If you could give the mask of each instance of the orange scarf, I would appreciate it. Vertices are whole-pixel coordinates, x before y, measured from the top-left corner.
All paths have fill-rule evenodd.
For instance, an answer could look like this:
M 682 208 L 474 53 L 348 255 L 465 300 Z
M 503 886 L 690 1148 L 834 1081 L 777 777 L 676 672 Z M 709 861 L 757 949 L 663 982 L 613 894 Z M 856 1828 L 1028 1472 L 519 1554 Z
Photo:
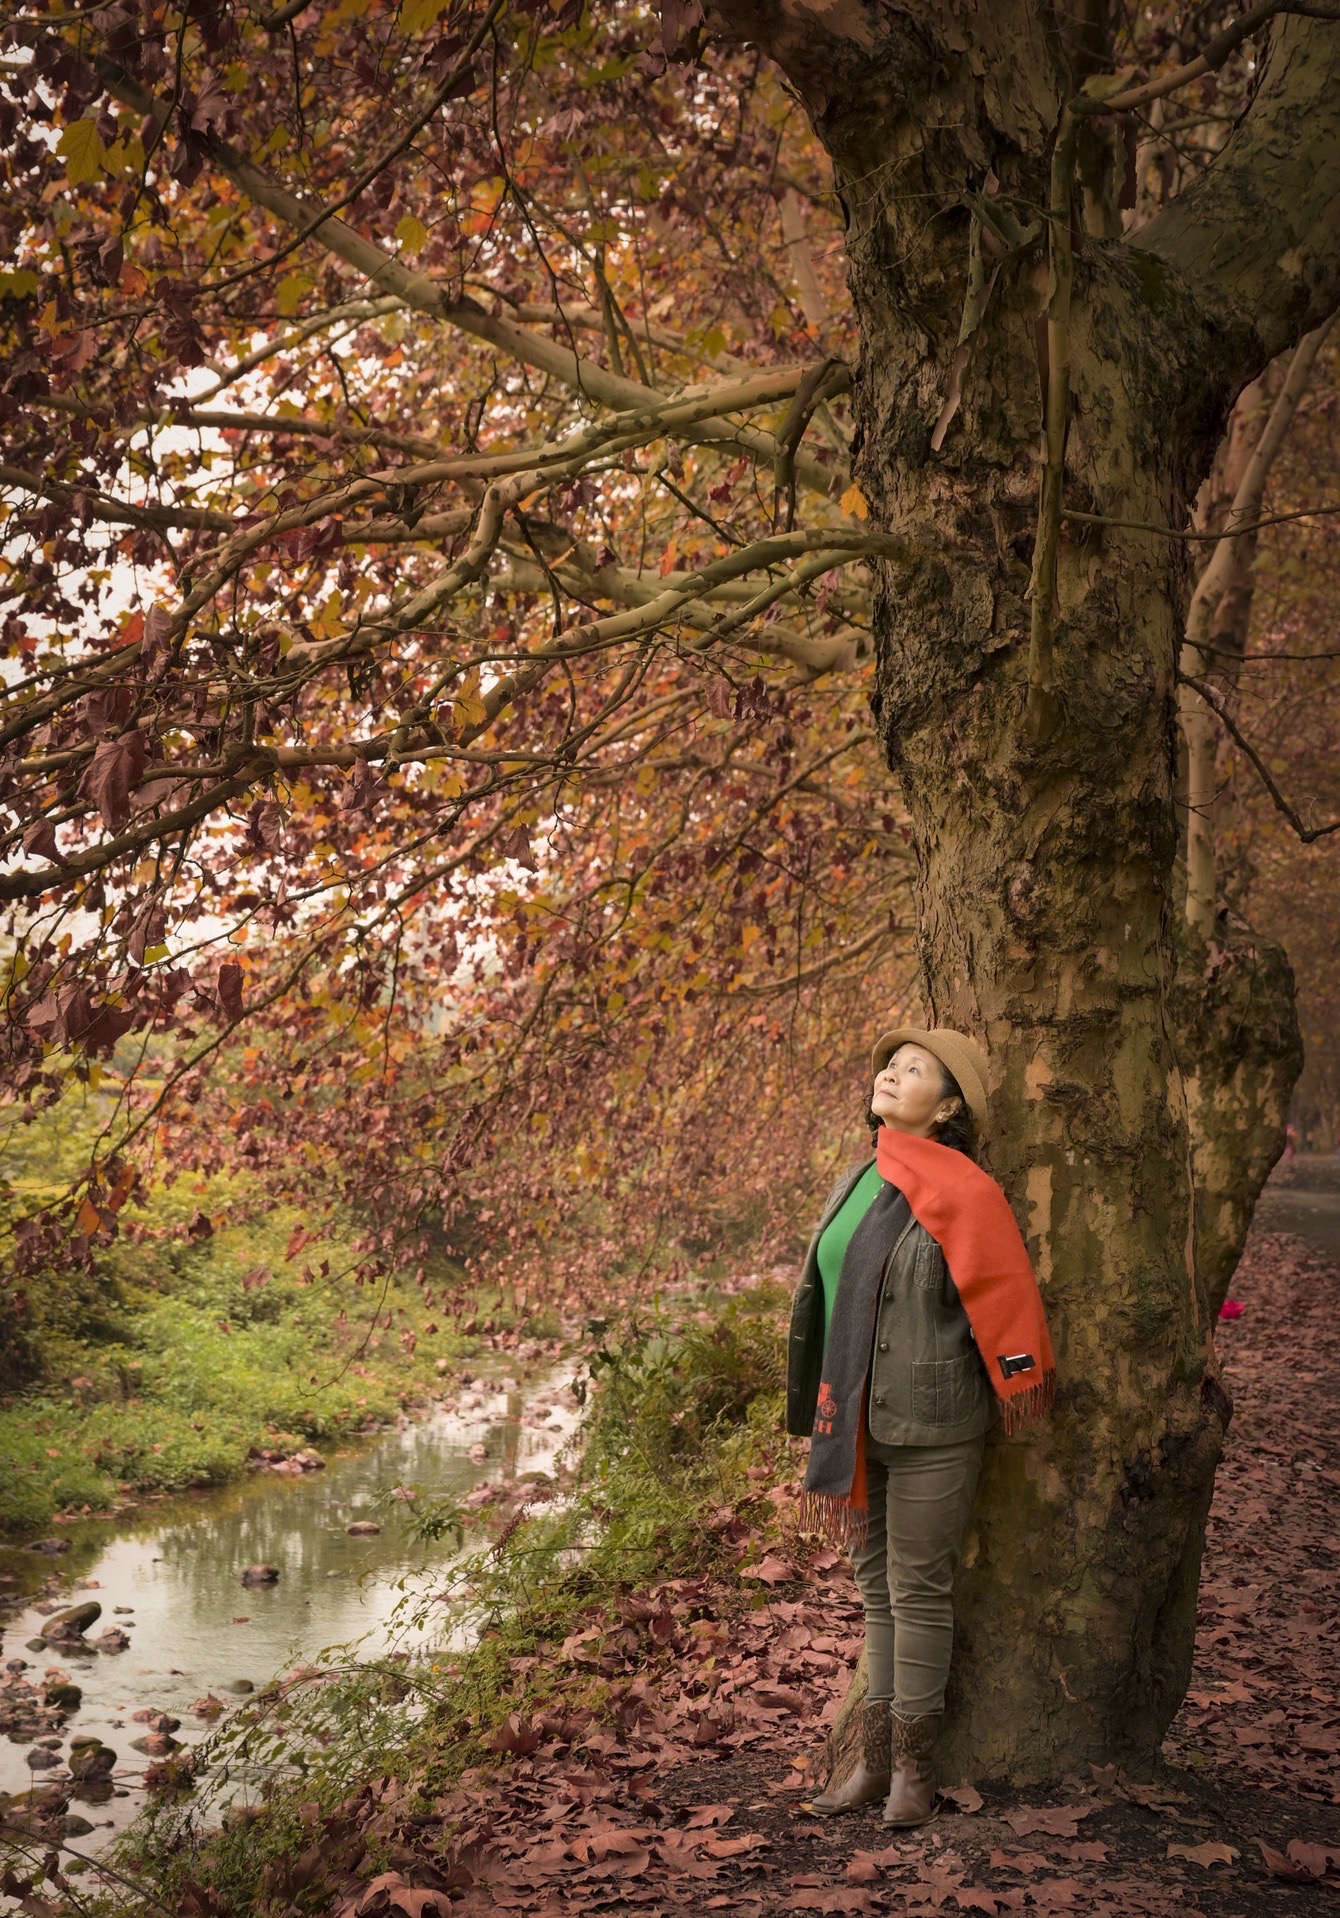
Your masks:
M 1012 1434 L 1049 1413 L 1055 1399 L 1056 1365 L 1038 1284 L 1015 1217 L 999 1184 L 964 1154 L 930 1139 L 881 1126 L 876 1149 L 879 1175 L 904 1193 L 916 1219 L 941 1247 L 996 1396 L 1001 1401 L 1005 1432 Z

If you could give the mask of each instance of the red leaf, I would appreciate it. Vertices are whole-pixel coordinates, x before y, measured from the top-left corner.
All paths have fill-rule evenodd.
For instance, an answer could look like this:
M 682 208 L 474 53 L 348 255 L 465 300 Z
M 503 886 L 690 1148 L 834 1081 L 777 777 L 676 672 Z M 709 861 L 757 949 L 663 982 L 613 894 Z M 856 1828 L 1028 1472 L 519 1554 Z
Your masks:
M 774 1555 L 768 1554 L 758 1565 L 742 1567 L 739 1574 L 740 1578 L 755 1579 L 771 1586 L 795 1578 L 797 1574 L 794 1567 Z
M 50 821 L 44 818 L 36 821 L 25 832 L 22 843 L 25 852 L 39 855 L 59 864 L 64 863 L 59 851 L 54 827 Z
M 137 729 L 110 740 L 100 742 L 80 783 L 79 791 L 100 813 L 109 832 L 118 832 L 130 816 L 130 796 L 143 773 L 147 760 L 147 742 L 143 732 Z
M 237 1023 L 243 1016 L 242 981 L 243 976 L 241 965 L 234 961 L 226 961 L 220 967 L 217 980 L 217 990 L 219 1001 L 230 1023 Z

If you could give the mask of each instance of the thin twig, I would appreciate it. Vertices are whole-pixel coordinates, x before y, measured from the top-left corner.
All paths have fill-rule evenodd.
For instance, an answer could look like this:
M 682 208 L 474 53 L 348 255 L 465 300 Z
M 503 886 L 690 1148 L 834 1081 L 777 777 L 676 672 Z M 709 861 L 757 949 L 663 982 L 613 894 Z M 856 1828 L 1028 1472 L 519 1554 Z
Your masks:
M 1302 843 L 1309 843 L 1340 830 L 1340 818 L 1323 826 L 1312 828 L 1306 826 L 1297 811 L 1284 796 L 1259 754 L 1246 738 L 1225 707 L 1218 693 L 1208 683 L 1196 676 L 1179 672 L 1179 681 L 1193 688 L 1214 712 L 1227 732 L 1252 763 L 1277 809 L 1287 820 Z

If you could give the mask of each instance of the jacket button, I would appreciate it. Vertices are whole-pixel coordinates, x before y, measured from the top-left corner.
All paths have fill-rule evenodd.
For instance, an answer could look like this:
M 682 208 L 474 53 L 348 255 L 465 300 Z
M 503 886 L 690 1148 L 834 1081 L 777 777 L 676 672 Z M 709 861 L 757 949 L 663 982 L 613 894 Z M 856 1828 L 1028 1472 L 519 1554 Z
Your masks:
M 875 1404 L 880 1407 L 883 1407 L 885 1403 L 885 1398 L 882 1396 L 877 1396 L 875 1400 Z
M 881 1341 L 878 1346 L 878 1351 L 885 1352 L 889 1350 L 889 1345 L 887 1341 Z

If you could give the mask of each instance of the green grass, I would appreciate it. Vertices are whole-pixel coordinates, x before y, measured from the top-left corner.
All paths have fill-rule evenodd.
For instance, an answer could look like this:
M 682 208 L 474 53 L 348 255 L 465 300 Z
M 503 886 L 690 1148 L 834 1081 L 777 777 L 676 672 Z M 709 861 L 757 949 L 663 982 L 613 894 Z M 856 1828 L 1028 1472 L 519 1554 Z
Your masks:
M 269 1204 L 246 1178 L 221 1176 L 155 1188 L 146 1207 L 127 1206 L 121 1237 L 96 1251 L 92 1273 L 38 1272 L 26 1278 L 7 1378 L 22 1381 L 0 1397 L 0 1532 L 21 1533 L 47 1527 L 58 1512 L 105 1511 L 130 1495 L 221 1483 L 243 1472 L 252 1449 L 332 1440 L 428 1396 L 440 1357 L 452 1364 L 477 1345 L 435 1314 L 408 1272 L 387 1283 L 357 1284 L 350 1235 L 309 1245 L 289 1261 L 285 1255 L 298 1215 Z M 66 1174 L 92 1122 L 87 1109 L 10 1133 L 4 1160 L 10 1208 Z M 209 1236 L 188 1237 L 186 1228 L 199 1214 L 215 1223 Z

